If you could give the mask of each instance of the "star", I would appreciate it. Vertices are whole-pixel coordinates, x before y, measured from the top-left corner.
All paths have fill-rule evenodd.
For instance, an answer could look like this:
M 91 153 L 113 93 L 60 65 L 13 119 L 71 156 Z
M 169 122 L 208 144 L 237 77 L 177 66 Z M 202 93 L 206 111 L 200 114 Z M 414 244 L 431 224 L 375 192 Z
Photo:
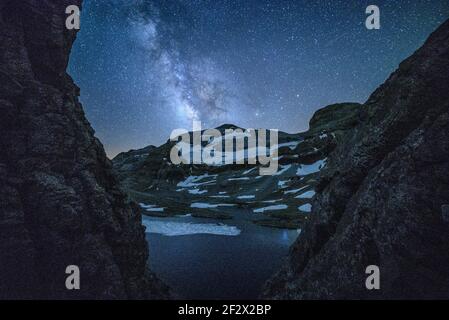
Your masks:
M 313 113 L 329 104 L 350 101 L 363 103 L 374 90 L 397 68 L 398 64 L 415 51 L 438 25 L 449 18 L 447 0 L 419 1 L 409 0 L 379 1 L 382 28 L 375 33 L 365 28 L 365 6 L 363 2 L 352 4 L 342 1 L 298 1 L 294 0 L 226 1 L 203 0 L 199 1 L 166 0 L 136 1 L 114 1 L 93 0 L 85 2 L 81 14 L 81 29 L 74 44 L 69 64 L 69 72 L 81 90 L 80 98 L 88 118 L 110 157 L 121 151 L 165 143 L 173 129 L 191 127 L 191 119 L 199 119 L 213 128 L 225 123 L 232 123 L 244 128 L 273 128 L 292 133 L 306 130 Z

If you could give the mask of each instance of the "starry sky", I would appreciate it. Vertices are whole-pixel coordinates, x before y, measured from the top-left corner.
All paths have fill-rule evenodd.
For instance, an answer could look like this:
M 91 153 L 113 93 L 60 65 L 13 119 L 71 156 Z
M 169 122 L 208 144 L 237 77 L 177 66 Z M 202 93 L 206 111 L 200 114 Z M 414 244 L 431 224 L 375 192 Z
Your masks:
M 111 158 L 120 152 L 166 142 L 173 128 L 192 129 L 192 120 L 201 120 L 203 128 L 216 127 L 226 122 L 247 128 L 269 128 L 293 133 L 307 130 L 309 120 L 315 111 L 329 104 L 340 102 L 364 102 L 369 96 L 397 67 L 399 63 L 422 45 L 430 33 L 449 17 L 449 1 L 445 0 L 259 0 L 84 0 L 81 16 L 81 28 L 71 54 L 69 72 L 81 89 L 81 100 L 88 118 Z M 381 17 L 381 30 L 369 30 L 365 28 L 366 7 L 371 4 L 379 5 Z

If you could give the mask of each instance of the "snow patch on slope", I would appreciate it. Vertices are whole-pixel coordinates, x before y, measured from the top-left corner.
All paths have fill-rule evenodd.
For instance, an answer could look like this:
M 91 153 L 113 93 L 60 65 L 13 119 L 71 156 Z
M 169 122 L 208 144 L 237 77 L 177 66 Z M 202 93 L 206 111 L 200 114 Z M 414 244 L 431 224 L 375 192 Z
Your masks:
M 176 187 L 185 188 L 194 187 L 198 186 L 212 183 L 216 182 L 217 175 L 210 175 L 206 173 L 206 174 L 199 176 L 191 176 L 187 177 L 184 181 L 178 183 Z M 203 182 L 199 182 L 204 179 L 206 178 L 212 178 L 212 180 L 207 181 Z
M 224 236 L 237 236 L 242 232 L 237 227 L 221 224 L 200 224 L 177 222 L 154 221 L 148 220 L 144 220 L 143 224 L 146 228 L 146 233 L 152 233 L 161 234 L 167 236 L 179 236 L 199 234 L 208 234 Z
M 310 213 L 312 210 L 312 205 L 310 204 L 305 204 L 303 205 L 298 207 L 298 210 L 305 212 L 306 212 Z
M 262 213 L 266 211 L 284 210 L 288 208 L 288 206 L 284 204 L 279 204 L 281 205 L 275 205 L 261 208 L 252 210 L 255 213 Z
M 312 164 L 308 165 L 300 165 L 300 166 L 297 170 L 296 175 L 299 176 L 305 176 L 310 174 L 319 172 L 321 169 L 325 167 L 327 159 L 322 159 L 324 160 L 319 160 Z
M 315 191 L 308 191 L 306 192 L 301 194 L 295 197 L 295 198 L 300 199 L 310 199 L 314 197 L 316 193 Z
M 139 203 L 139 206 L 145 210 L 149 212 L 163 212 L 164 210 L 164 208 L 159 208 L 155 206 L 157 205 L 150 205 L 142 203 Z
M 193 208 L 197 208 L 206 209 L 211 208 L 226 207 L 230 207 L 237 206 L 234 204 L 214 204 L 202 203 L 198 202 L 200 203 L 192 203 L 190 207 Z

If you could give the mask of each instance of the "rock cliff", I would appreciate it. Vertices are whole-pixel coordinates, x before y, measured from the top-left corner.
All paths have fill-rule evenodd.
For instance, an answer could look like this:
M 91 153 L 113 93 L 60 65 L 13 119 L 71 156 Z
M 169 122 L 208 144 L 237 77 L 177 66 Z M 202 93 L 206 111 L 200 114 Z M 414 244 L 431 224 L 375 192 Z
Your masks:
M 263 297 L 282 299 L 352 299 L 449 298 L 449 221 L 448 217 L 449 187 L 449 20 L 432 34 L 423 47 L 403 62 L 384 84 L 373 93 L 362 109 L 359 123 L 345 142 L 339 145 L 329 158 L 327 170 L 322 172 L 313 206 L 313 214 L 293 248 L 285 265 L 266 285 Z M 365 286 L 367 265 L 377 265 L 380 269 L 381 290 L 368 291 Z
M 0 298 L 86 299 L 145 298 L 161 298 L 166 296 L 166 289 L 147 269 L 148 250 L 139 210 L 126 203 L 124 194 L 120 191 L 112 172 L 112 166 L 84 115 L 82 107 L 78 100 L 79 89 L 66 72 L 70 51 L 77 32 L 65 29 L 65 10 L 68 5 L 81 5 L 81 0 L 8 0 L 0 2 L 0 223 Z M 76 265 L 80 268 L 81 290 L 67 290 L 65 286 L 67 265 Z

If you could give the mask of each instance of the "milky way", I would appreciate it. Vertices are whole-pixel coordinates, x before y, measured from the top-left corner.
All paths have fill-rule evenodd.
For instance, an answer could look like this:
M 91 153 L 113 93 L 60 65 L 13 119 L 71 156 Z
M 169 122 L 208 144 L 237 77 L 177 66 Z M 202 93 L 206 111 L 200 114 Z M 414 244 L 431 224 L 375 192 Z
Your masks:
M 143 71 L 152 79 L 153 84 L 157 89 L 157 99 L 159 107 L 164 108 L 170 113 L 176 115 L 174 122 L 190 126 L 193 120 L 203 121 L 205 126 L 210 125 L 228 120 L 237 111 L 236 106 L 243 107 L 242 102 L 236 99 L 237 95 L 233 92 L 234 84 L 218 66 L 205 54 L 197 54 L 193 57 L 189 57 L 179 49 L 179 43 L 175 40 L 177 29 L 183 27 L 178 23 L 174 24 L 164 23 L 158 6 L 153 2 L 143 2 L 134 7 L 134 12 L 128 17 L 133 29 L 136 45 L 141 47 L 149 62 Z
M 309 119 L 316 110 L 329 104 L 347 101 L 364 102 L 372 91 L 385 80 L 401 61 L 415 51 L 436 27 L 449 17 L 449 5 L 447 0 L 422 1 L 349 1 L 187 0 L 86 0 L 82 11 L 80 31 L 72 52 L 69 71 L 81 89 L 81 101 L 88 117 L 110 156 L 122 151 L 165 142 L 174 128 L 191 128 L 191 120 L 201 120 L 204 127 L 215 127 L 225 123 L 254 128 L 273 128 L 289 132 L 299 132 L 307 129 Z M 381 13 L 381 30 L 367 30 L 365 26 L 365 8 L 372 3 L 378 5 Z

